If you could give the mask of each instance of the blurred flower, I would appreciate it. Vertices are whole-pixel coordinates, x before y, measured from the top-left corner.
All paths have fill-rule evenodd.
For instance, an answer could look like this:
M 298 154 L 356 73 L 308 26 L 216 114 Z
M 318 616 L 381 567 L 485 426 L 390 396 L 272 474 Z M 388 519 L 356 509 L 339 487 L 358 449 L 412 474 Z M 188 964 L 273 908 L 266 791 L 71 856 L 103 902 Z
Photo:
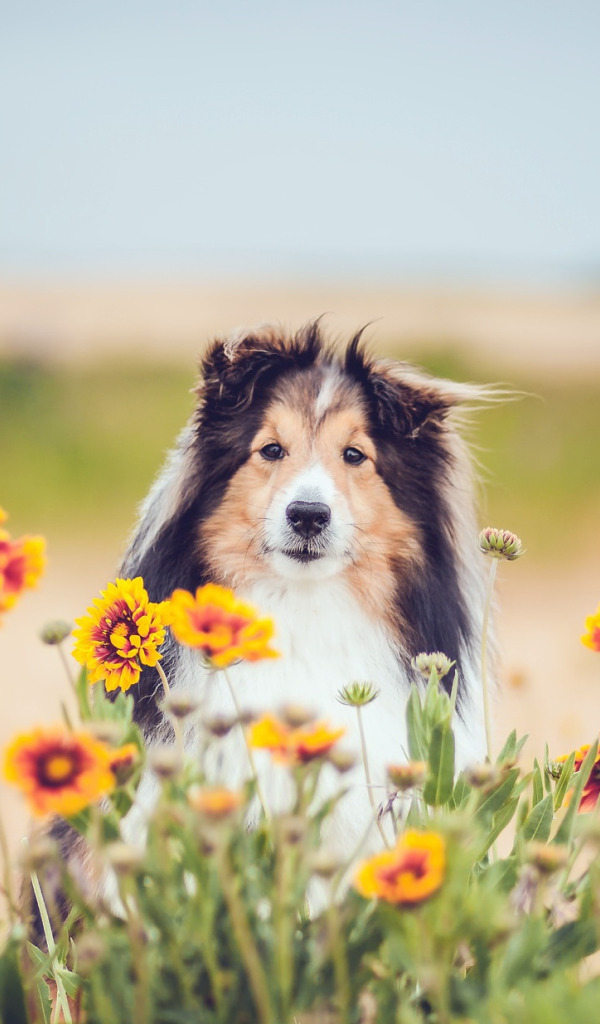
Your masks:
M 397 790 L 402 792 L 422 784 L 424 781 L 428 765 L 424 762 L 414 761 L 406 764 L 396 764 L 388 765 L 386 770 L 391 783 Z
M 188 802 L 192 808 L 208 818 L 219 819 L 227 817 L 238 809 L 243 804 L 243 795 L 239 792 L 220 787 L 206 788 L 194 787 L 188 791 Z
M 510 560 L 516 560 L 524 553 L 521 540 L 517 535 L 509 531 L 488 527 L 481 531 L 479 537 L 480 550 L 484 553 L 496 558 Z
M 446 859 L 446 846 L 444 838 L 439 833 L 410 830 L 402 834 L 394 848 L 378 854 L 361 863 L 355 876 L 354 885 L 361 894 L 368 898 L 376 897 L 395 904 L 416 904 L 426 899 L 439 889 L 445 877 Z
M 339 690 L 337 694 L 337 699 L 343 704 L 350 706 L 360 707 L 368 704 L 376 699 L 380 692 L 371 682 L 360 682 L 356 681 Z
M 121 747 L 110 752 L 110 769 L 113 773 L 118 784 L 121 785 L 129 779 L 138 763 L 140 758 L 140 751 L 135 743 L 128 743 Z
M 110 766 L 111 752 L 87 732 L 70 732 L 62 727 L 41 727 L 15 737 L 5 752 L 4 773 L 6 779 L 21 789 L 34 815 L 59 814 L 66 818 L 74 815 L 112 790 L 116 782 Z
M 8 517 L 0 506 L 0 615 L 13 607 L 24 590 L 35 587 L 45 568 L 45 539 L 40 536 L 26 536 L 13 540 L 8 532 L 1 525 Z
M 580 812 L 587 812 L 594 808 L 600 795 L 600 750 L 597 755 L 589 777 L 584 787 L 578 810 Z M 588 743 L 576 750 L 574 766 L 574 773 L 579 771 L 590 747 Z M 551 773 L 554 777 L 558 777 L 560 767 L 567 759 L 569 755 L 561 755 L 552 762 Z M 571 799 L 572 790 L 566 793 L 565 804 Z
M 442 652 L 437 651 L 429 653 L 420 653 L 411 659 L 411 663 L 412 667 L 426 678 L 429 679 L 433 669 L 435 669 L 438 679 L 442 679 L 449 671 L 455 663 Z
M 345 728 L 331 731 L 326 722 L 315 722 L 309 726 L 294 728 L 268 714 L 249 727 L 248 740 L 250 747 L 258 749 L 265 749 L 271 752 L 275 760 L 287 764 L 303 764 L 326 755 L 345 732 Z
M 254 662 L 262 659 L 279 657 L 278 652 L 269 647 L 269 641 L 273 638 L 274 628 L 272 619 L 259 619 L 254 608 L 237 599 L 232 590 L 210 583 L 197 589 L 195 595 L 186 590 L 178 589 L 171 595 L 172 631 L 179 643 L 199 649 L 213 668 L 225 668 L 239 660 Z
M 600 653 L 600 604 L 595 613 L 585 619 L 585 627 L 587 631 L 581 638 L 582 643 L 589 648 Z
M 120 688 L 125 691 L 138 682 L 143 666 L 154 667 L 162 657 L 158 650 L 166 638 L 165 627 L 170 621 L 169 602 L 156 603 L 150 602 L 141 577 L 133 579 L 118 579 L 107 588 L 88 610 L 88 615 L 76 620 L 74 657 L 88 668 L 90 684 L 104 679 L 108 692 Z

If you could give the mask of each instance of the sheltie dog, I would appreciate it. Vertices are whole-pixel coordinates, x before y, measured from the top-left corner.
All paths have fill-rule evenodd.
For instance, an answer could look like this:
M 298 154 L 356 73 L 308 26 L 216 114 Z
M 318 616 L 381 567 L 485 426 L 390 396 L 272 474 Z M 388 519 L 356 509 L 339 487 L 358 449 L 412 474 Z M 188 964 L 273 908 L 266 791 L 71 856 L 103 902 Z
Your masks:
M 374 794 L 381 805 L 387 799 L 386 765 L 408 759 L 405 706 L 412 687 L 421 684 L 410 660 L 420 652 L 441 651 L 456 663 L 459 678 L 455 730 L 458 768 L 485 757 L 485 742 L 479 678 L 480 637 L 483 599 L 482 562 L 477 545 L 470 457 L 456 426 L 458 409 L 481 395 L 474 387 L 434 379 L 404 364 L 369 357 L 358 332 L 343 351 L 325 342 L 318 320 L 291 337 L 274 328 L 246 331 L 213 343 L 202 360 L 197 406 L 148 497 L 122 567 L 121 576 L 142 576 L 152 601 L 162 601 L 180 586 L 192 591 L 209 581 L 224 585 L 274 619 L 280 659 L 233 666 L 230 674 L 241 706 L 251 713 L 274 711 L 286 704 L 301 704 L 334 726 L 347 726 L 346 744 L 358 752 L 356 712 L 338 702 L 338 691 L 355 680 L 371 681 L 380 694 L 363 715 Z M 210 678 L 197 654 L 168 640 L 162 663 L 173 686 L 200 694 L 205 716 L 232 715 L 231 695 L 217 675 Z M 336 844 L 351 850 L 373 817 L 363 766 L 357 763 L 336 817 Z M 165 738 L 168 732 L 155 698 L 161 686 L 155 669 L 147 668 L 135 689 L 136 717 L 150 744 Z M 220 781 L 237 786 L 249 773 L 241 730 L 234 729 L 219 744 L 219 758 L 213 767 Z M 282 770 L 260 760 L 258 769 L 267 802 L 274 811 L 286 804 Z M 139 810 L 153 804 L 151 775 L 142 783 Z M 132 820 L 129 830 L 134 836 L 140 825 Z M 193 752 L 195 739 L 188 734 L 187 745 Z

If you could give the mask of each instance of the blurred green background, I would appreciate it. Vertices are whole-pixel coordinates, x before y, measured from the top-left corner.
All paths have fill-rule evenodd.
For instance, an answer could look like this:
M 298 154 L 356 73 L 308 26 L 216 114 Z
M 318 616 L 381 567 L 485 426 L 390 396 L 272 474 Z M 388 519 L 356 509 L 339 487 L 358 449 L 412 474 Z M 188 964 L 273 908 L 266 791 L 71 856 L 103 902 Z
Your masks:
M 193 405 L 194 365 L 145 365 L 113 362 L 63 367 L 33 360 L 12 360 L 0 362 L 0 460 L 2 467 L 2 498 L 13 532 L 41 532 L 57 541 L 88 538 L 119 549 L 132 525 L 136 509 Z M 571 557 L 596 532 L 600 493 L 600 381 L 555 377 L 541 382 L 522 374 L 511 374 L 510 385 L 522 392 L 515 400 L 483 409 L 474 416 L 469 435 L 481 471 L 481 525 L 491 524 L 520 532 L 532 557 Z M 417 361 L 434 374 L 459 380 L 490 381 L 490 373 L 447 345 L 421 346 Z

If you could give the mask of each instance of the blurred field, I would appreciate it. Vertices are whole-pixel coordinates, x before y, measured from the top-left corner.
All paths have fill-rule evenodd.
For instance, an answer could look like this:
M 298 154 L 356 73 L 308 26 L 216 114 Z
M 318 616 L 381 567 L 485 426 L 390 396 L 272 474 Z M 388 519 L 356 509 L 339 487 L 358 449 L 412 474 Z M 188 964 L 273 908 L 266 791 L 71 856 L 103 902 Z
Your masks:
M 513 529 L 522 536 L 528 553 L 520 562 L 500 566 L 498 629 L 502 660 L 497 732 L 499 739 L 514 726 L 531 734 L 527 755 L 542 754 L 545 739 L 556 754 L 588 741 L 600 726 L 600 658 L 579 644 L 584 618 L 600 601 L 600 328 L 591 344 L 597 309 L 590 299 L 585 316 L 580 304 L 569 335 L 567 309 L 538 299 L 539 319 L 529 306 L 531 350 L 514 326 L 523 321 L 523 307 L 507 305 L 497 323 L 492 316 L 499 300 L 462 307 L 467 339 L 458 336 L 458 305 L 441 296 L 439 308 L 449 310 L 445 332 L 441 316 L 437 331 L 371 329 L 376 345 L 387 354 L 411 358 L 435 373 L 463 380 L 506 381 L 526 394 L 517 401 L 485 410 L 473 420 L 471 439 L 481 467 L 482 492 L 481 524 Z M 76 334 L 65 329 L 63 346 L 53 324 L 51 333 L 33 332 L 31 315 L 27 334 L 3 334 L 0 312 L 0 503 L 9 513 L 12 533 L 39 532 L 48 536 L 50 567 L 39 591 L 28 595 L 6 620 L 0 636 L 0 666 L 3 703 L 0 743 L 26 726 L 55 719 L 69 690 L 55 652 L 39 643 L 35 632 L 50 618 L 79 616 L 114 574 L 138 505 L 191 408 L 196 354 L 209 334 L 200 315 L 168 346 L 165 313 L 150 332 L 145 359 L 143 336 L 133 333 L 130 345 L 123 334 L 132 317 L 108 334 L 106 345 L 89 330 L 75 359 Z M 17 798 L 3 790 L 2 800 L 15 842 L 26 822 Z M 545 360 L 540 364 L 542 328 L 553 320 L 558 352 L 547 342 Z M 368 318 L 366 296 L 355 299 L 353 328 Z M 294 319 L 293 313 L 306 307 L 300 302 L 285 316 L 276 308 L 272 317 L 296 326 L 309 316 Z M 237 307 L 213 329 L 224 332 L 239 323 Z M 481 323 L 485 306 L 489 322 L 475 346 L 472 326 Z M 332 306 L 319 293 L 313 297 L 312 313 Z M 371 317 L 381 311 L 374 297 Z

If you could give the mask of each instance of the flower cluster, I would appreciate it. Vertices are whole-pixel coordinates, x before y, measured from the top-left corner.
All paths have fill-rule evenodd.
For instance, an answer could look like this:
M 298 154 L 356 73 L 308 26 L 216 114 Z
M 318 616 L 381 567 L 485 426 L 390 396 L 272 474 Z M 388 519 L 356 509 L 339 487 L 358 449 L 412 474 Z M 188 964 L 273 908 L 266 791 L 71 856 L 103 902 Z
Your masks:
M 36 728 L 16 737 L 5 751 L 4 775 L 7 780 L 21 789 L 33 814 L 42 817 L 54 813 L 70 818 L 112 790 L 116 781 L 114 772 L 117 766 L 116 754 L 86 731 L 70 732 L 62 727 Z
M 394 848 L 375 855 L 362 863 L 355 876 L 354 886 L 366 898 L 378 898 L 393 904 L 413 904 L 422 902 L 438 890 L 444 880 L 446 865 L 446 843 L 441 835 L 432 831 L 424 832 L 408 830 L 400 836 Z
M 251 748 L 268 750 L 278 762 L 289 765 L 304 764 L 327 755 L 334 745 L 345 733 L 345 728 L 331 730 L 326 722 L 317 722 L 295 728 L 271 715 L 266 715 L 251 725 L 248 732 L 248 741 Z
M 40 536 L 23 536 L 13 541 L 11 535 L 2 526 L 7 517 L 5 511 L 0 507 L 0 615 L 12 608 L 16 603 L 24 590 L 35 587 L 45 567 L 45 539 Z
M 76 620 L 74 657 L 82 664 L 87 666 L 90 684 L 104 679 L 107 690 L 128 689 L 138 682 L 143 666 L 155 666 L 162 656 L 158 649 L 166 639 L 165 627 L 170 620 L 168 602 L 154 603 L 150 601 L 141 577 L 133 579 L 118 579 L 107 588 L 88 610 L 88 615 Z
M 259 619 L 255 609 L 237 598 L 232 591 L 215 584 L 211 583 L 197 589 L 195 595 L 183 589 L 176 589 L 171 597 L 172 631 L 179 643 L 199 650 L 212 668 L 225 668 L 240 660 L 253 662 L 261 659 L 278 657 L 278 653 L 268 645 L 274 634 L 274 623 L 269 619 Z

